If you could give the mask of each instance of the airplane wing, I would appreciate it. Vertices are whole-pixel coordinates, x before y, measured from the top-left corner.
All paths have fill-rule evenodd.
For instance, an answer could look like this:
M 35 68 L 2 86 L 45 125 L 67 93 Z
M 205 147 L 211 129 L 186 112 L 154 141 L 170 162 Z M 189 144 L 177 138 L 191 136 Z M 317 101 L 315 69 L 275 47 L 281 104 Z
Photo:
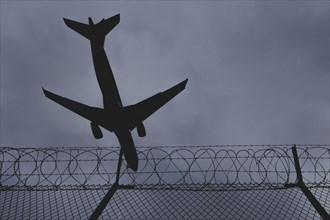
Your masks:
M 97 119 L 96 117 L 102 114 L 102 109 L 88 106 L 69 99 L 63 97 L 55 94 L 46 90 L 43 88 L 42 88 L 44 93 L 46 97 L 61 105 L 66 108 L 87 119 L 91 121 L 97 121 Z
M 127 122 L 130 130 L 133 130 L 136 126 L 147 118 L 163 106 L 169 101 L 182 91 L 184 90 L 188 80 L 188 78 L 180 83 L 163 92 L 161 92 L 142 101 L 134 105 L 129 105 L 131 106 L 124 107 L 124 113 L 126 116 Z

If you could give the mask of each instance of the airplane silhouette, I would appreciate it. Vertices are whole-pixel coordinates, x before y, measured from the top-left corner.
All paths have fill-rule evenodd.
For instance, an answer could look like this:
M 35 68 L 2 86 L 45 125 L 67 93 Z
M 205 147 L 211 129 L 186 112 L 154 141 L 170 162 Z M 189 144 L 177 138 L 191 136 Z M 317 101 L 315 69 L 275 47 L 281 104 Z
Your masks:
M 184 90 L 188 79 L 187 79 L 165 91 L 150 97 L 134 105 L 123 107 L 121 100 L 112 71 L 104 49 L 105 36 L 120 22 L 120 13 L 115 16 L 102 20 L 95 25 L 90 17 L 88 25 L 64 18 L 63 18 L 66 25 L 83 36 L 90 40 L 93 60 L 96 75 L 103 97 L 103 104 L 104 108 L 91 107 L 58 95 L 46 90 L 42 88 L 46 97 L 50 99 L 81 116 L 91 121 L 91 129 L 95 138 L 100 140 L 103 136 L 100 126 L 116 134 L 128 165 L 133 171 L 137 171 L 138 167 L 138 158 L 135 146 L 132 138 L 131 131 L 136 127 L 139 136 L 144 137 L 146 132 L 143 121 L 160 108 L 179 93 Z

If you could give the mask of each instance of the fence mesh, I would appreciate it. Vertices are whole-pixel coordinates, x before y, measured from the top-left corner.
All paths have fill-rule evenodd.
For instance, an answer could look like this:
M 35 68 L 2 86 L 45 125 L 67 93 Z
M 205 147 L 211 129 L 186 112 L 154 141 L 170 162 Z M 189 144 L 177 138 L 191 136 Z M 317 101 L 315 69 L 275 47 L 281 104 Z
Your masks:
M 295 166 L 290 145 L 279 145 L 273 146 L 259 145 L 257 146 L 192 146 L 170 147 L 138 147 L 139 167 L 138 172 L 132 172 L 123 161 L 119 182 L 120 186 L 100 217 L 102 219 L 291 219 L 320 219 L 319 215 L 302 191 L 297 187 L 286 187 L 297 182 Z M 0 148 L 0 219 L 88 219 L 109 189 L 115 181 L 119 151 L 119 147 L 21 148 Z M 330 145 L 299 145 L 297 149 L 304 182 L 327 212 L 330 213 Z

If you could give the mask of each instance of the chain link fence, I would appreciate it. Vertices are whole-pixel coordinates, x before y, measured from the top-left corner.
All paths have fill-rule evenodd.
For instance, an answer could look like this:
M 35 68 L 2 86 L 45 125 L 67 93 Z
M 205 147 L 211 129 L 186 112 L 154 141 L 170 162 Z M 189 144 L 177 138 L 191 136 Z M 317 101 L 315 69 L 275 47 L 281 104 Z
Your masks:
M 291 145 L 259 145 L 255 146 L 245 145 L 214 146 L 138 147 L 139 168 L 136 173 L 128 169 L 124 159 L 119 180 L 120 187 L 104 210 L 100 218 L 109 219 L 317 219 L 321 218 L 315 208 L 298 187 L 292 187 L 298 181 Z M 118 147 L 89 147 L 51 148 L 13 148 L 5 147 L 0 149 L 0 219 L 88 219 L 116 179 L 117 165 L 120 151 Z M 303 181 L 326 211 L 330 213 L 330 145 L 298 145 L 297 149 Z

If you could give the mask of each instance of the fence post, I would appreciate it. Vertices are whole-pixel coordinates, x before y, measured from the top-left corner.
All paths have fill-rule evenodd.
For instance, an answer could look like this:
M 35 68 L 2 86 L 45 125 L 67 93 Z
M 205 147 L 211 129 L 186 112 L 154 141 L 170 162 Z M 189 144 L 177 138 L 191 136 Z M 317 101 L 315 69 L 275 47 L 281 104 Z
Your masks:
M 118 188 L 119 184 L 119 180 L 121 167 L 123 152 L 122 148 L 120 148 L 119 161 L 118 161 L 116 177 L 115 183 L 113 184 L 107 193 L 101 201 L 90 217 L 89 220 L 97 220 L 99 216 L 100 216 L 107 205 L 111 199 Z
M 297 175 L 297 180 L 298 180 L 296 184 L 303 192 L 313 206 L 319 214 L 324 220 L 330 220 L 330 216 L 320 203 L 308 188 L 303 181 L 299 160 L 296 148 L 296 145 L 293 145 L 292 150 L 295 166 L 296 171 Z

